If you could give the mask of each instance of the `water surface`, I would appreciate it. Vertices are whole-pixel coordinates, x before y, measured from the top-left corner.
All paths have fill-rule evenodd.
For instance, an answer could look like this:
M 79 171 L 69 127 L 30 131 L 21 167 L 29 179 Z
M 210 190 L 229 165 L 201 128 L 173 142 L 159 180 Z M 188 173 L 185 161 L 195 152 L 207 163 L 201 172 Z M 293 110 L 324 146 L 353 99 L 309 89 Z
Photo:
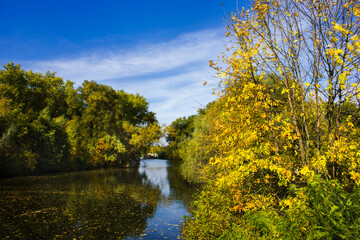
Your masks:
M 38 176 L 4 179 L 0 179 L 0 239 L 176 239 L 180 232 L 180 227 L 184 215 L 189 215 L 187 208 L 192 196 L 193 190 L 181 177 L 178 171 L 178 165 L 165 160 L 142 160 L 138 169 L 112 169 L 60 174 L 49 176 Z

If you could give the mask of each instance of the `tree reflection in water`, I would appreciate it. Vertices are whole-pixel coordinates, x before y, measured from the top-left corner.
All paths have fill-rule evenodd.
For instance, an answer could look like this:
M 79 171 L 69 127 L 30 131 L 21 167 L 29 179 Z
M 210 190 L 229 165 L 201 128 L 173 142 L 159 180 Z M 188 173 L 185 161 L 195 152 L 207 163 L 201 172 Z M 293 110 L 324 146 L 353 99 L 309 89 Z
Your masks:
M 179 227 L 182 216 L 188 214 L 180 196 L 185 196 L 188 200 L 192 192 L 182 179 L 167 174 L 168 163 L 163 160 L 143 160 L 139 169 L 112 169 L 62 174 L 51 176 L 25 177 L 0 180 L 0 206 L 0 239 L 120 239 L 158 239 L 164 237 L 170 238 L 179 235 Z M 172 185 L 177 186 L 173 190 Z

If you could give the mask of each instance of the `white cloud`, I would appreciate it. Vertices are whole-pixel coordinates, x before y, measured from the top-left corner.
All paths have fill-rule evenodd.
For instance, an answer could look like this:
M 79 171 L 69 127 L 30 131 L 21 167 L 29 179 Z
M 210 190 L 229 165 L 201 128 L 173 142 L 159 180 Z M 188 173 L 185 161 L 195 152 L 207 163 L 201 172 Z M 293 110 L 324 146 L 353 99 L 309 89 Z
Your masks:
M 195 114 L 199 108 L 205 107 L 208 102 L 214 100 L 215 98 L 212 94 L 212 88 L 216 87 L 217 81 L 214 77 L 214 73 L 209 73 L 209 66 L 203 66 L 195 70 L 182 73 L 174 76 L 158 78 L 153 78 L 139 83 L 136 81 L 123 81 L 113 82 L 112 85 L 115 89 L 124 89 L 131 93 L 138 93 L 141 95 L 146 97 L 150 102 L 150 109 L 157 113 L 158 121 L 169 124 L 174 120 L 179 117 Z M 201 85 L 203 80 L 209 81 L 209 84 L 205 86 Z
M 224 46 L 224 35 L 222 30 L 205 30 L 180 36 L 168 42 L 143 44 L 127 49 L 89 53 L 85 56 L 75 57 L 71 59 L 59 59 L 48 61 L 29 62 L 24 66 L 38 72 L 55 71 L 60 77 L 74 81 L 78 86 L 84 80 L 92 80 L 109 85 L 116 89 L 123 89 L 127 92 L 138 93 L 148 99 L 151 110 L 157 113 L 157 117 L 160 122 L 169 124 L 176 118 L 193 114 L 202 106 L 215 99 L 211 94 L 211 88 L 216 86 L 217 81 L 214 77 L 215 73 L 208 66 L 208 60 L 217 58 Z M 211 84 L 202 87 L 203 79 Z

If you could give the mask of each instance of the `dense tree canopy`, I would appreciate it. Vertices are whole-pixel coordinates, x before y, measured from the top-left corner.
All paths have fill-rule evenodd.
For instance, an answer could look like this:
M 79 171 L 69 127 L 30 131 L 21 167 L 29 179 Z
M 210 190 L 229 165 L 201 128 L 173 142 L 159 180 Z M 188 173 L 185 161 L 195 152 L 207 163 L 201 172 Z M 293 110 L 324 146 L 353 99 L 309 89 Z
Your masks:
M 80 88 L 74 89 L 74 83 L 69 81 L 65 83 L 61 78 L 50 72 L 43 74 L 23 70 L 20 66 L 12 63 L 5 65 L 0 74 L 0 175 L 17 175 L 42 172 L 72 170 L 110 166 L 132 166 L 137 164 L 139 157 L 145 153 L 160 136 L 160 128 L 155 118 L 155 114 L 149 111 L 146 99 L 138 95 L 129 94 L 122 91 L 116 91 L 110 87 L 91 81 L 84 81 Z

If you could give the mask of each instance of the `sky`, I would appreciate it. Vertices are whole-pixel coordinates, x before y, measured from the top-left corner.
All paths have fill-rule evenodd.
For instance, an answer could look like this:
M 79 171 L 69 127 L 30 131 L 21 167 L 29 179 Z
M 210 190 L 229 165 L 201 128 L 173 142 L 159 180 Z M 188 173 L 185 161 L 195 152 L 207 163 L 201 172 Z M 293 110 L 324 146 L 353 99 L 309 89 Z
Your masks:
M 122 89 L 129 93 L 138 93 L 146 98 L 149 103 L 149 109 L 155 113 L 159 123 L 169 124 L 177 118 L 196 114 L 199 108 L 205 107 L 207 103 L 216 99 L 211 90 L 217 86 L 216 72 L 209 67 L 209 60 L 216 60 L 228 41 L 225 37 L 226 16 L 238 8 L 251 4 L 247 1 L 227 0 L 184 0 L 180 1 L 168 0 L 105 0 L 99 1 L 85 0 L 0 0 L 0 62 L 1 66 L 12 61 L 25 69 L 43 73 L 47 71 L 54 72 L 65 80 L 71 80 L 79 87 L 84 80 L 94 80 L 99 83 L 111 86 L 116 90 Z M 204 87 L 202 81 L 209 82 Z

